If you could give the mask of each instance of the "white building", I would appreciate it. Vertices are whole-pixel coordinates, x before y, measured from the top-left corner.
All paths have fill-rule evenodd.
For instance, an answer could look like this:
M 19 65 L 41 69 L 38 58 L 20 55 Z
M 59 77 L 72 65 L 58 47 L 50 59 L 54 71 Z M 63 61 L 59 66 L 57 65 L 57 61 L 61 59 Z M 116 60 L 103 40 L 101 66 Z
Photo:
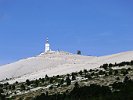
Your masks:
M 47 37 L 45 45 L 45 52 L 49 52 L 50 50 L 50 43 L 49 45 L 48 37 Z

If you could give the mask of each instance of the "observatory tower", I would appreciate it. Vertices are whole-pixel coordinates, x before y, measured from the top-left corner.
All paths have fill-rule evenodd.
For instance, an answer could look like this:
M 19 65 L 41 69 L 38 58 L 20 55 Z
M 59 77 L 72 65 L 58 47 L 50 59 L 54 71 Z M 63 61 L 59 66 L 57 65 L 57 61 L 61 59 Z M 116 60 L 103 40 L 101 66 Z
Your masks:
M 50 51 L 50 43 L 49 45 L 48 36 L 46 39 L 45 48 L 45 52 L 46 52 Z

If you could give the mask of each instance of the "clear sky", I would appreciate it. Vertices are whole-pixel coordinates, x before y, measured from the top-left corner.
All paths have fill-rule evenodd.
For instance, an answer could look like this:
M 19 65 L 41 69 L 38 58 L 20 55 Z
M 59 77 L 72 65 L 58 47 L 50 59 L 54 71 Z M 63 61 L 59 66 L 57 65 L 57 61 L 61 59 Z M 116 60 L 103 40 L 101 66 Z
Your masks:
M 49 38 L 52 50 L 57 50 L 57 49 L 66 51 L 74 53 L 79 49 L 85 55 L 93 55 L 98 56 L 111 54 L 126 51 L 133 50 L 133 0 L 0 0 L 0 65 L 3 64 L 13 62 L 19 59 L 37 55 L 44 50 L 44 44 L 46 36 L 50 37 Z

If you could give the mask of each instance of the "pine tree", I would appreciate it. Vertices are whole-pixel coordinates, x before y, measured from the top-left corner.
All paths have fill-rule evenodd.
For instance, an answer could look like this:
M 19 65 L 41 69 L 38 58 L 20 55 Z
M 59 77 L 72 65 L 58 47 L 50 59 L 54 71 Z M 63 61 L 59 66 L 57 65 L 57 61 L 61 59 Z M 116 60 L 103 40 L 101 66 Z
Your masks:
M 72 80 L 76 80 L 76 77 L 73 73 L 72 76 Z
M 130 80 L 129 77 L 125 76 L 124 80 L 122 81 L 125 83 L 126 83 Z
M 23 84 L 21 84 L 20 89 L 21 87 L 21 91 L 25 90 L 25 85 Z
M 15 90 L 15 85 L 12 85 L 12 90 Z
M 31 83 L 27 78 L 26 83 L 28 85 L 28 87 Z
M 71 85 L 71 81 L 69 77 L 66 78 L 67 86 Z
M 77 81 L 74 85 L 75 87 L 74 88 L 78 89 L 79 87 L 79 85 Z
M 80 55 L 81 55 L 81 51 L 79 50 L 77 50 L 77 54 Z
M 64 82 L 64 79 L 61 79 L 60 84 L 61 86 Z
M 45 76 L 46 81 L 47 80 L 49 80 L 49 78 L 47 74 Z

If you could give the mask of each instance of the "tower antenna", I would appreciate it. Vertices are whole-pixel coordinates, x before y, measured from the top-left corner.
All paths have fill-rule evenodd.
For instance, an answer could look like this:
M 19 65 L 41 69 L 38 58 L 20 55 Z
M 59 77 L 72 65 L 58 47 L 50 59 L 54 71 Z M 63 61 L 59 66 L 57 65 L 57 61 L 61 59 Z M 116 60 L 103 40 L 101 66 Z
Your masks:
M 50 50 L 50 46 L 49 41 L 47 36 L 45 46 L 45 52 L 49 52 Z

